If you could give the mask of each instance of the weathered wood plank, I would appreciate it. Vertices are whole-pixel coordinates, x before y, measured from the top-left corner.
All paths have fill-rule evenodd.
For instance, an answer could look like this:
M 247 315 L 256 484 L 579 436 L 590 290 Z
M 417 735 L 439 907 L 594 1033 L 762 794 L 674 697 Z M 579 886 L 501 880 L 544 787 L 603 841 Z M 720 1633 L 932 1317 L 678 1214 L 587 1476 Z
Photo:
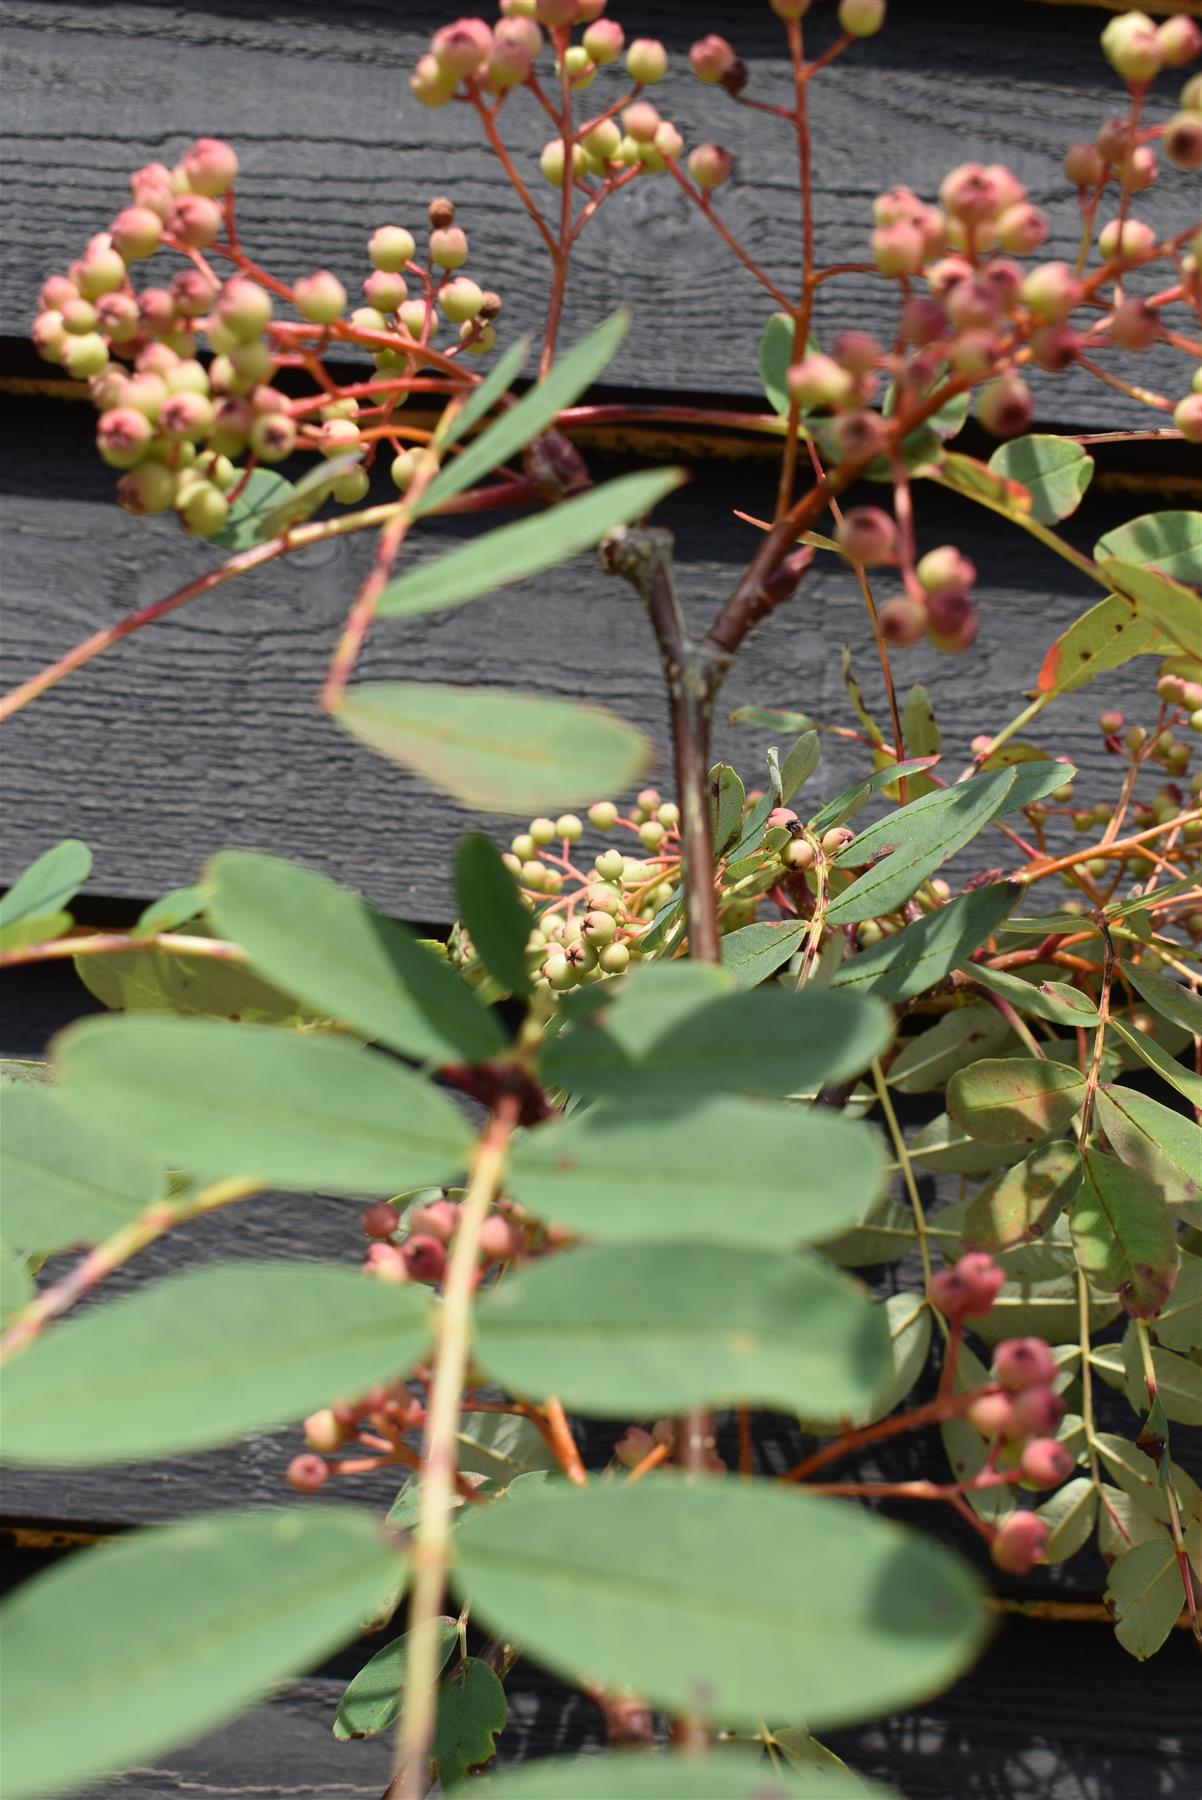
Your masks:
M 456 0 L 430 0 L 400 9 L 371 0 L 336 7 L 304 0 L 277 14 L 229 0 L 180 6 L 157 0 L 96 6 L 52 0 L 11 0 L 7 22 L 8 223 L 0 330 L 24 336 L 39 281 L 72 258 L 122 203 L 128 170 L 141 160 L 173 157 L 193 134 L 215 131 L 236 141 L 247 173 L 240 213 L 245 241 L 275 273 L 294 278 L 314 266 L 332 266 L 357 288 L 367 231 L 393 214 L 417 224 L 432 193 L 451 192 L 474 244 L 472 270 L 504 293 L 507 322 L 535 322 L 545 308 L 544 258 L 519 202 L 461 107 L 431 112 L 411 101 L 406 77 L 435 27 L 457 14 Z M 1092 134 L 1124 101 L 1096 43 L 1106 13 L 1093 7 L 948 8 L 937 0 L 905 0 L 882 33 L 831 67 L 812 89 L 819 258 L 827 264 L 864 260 L 873 194 L 902 180 L 932 198 L 946 169 L 968 158 L 1007 159 L 1054 221 L 1047 255 L 1075 257 L 1079 228 L 1075 198 L 1059 171 L 1066 143 Z M 757 334 L 773 304 L 666 177 L 608 202 L 581 242 L 565 328 L 570 336 L 620 303 L 632 306 L 636 323 L 612 378 L 635 387 L 754 392 Z M 755 95 L 780 103 L 790 94 L 782 31 L 767 9 L 733 9 L 714 0 L 695 8 L 645 0 L 623 22 L 666 41 L 676 69 L 658 95 L 690 144 L 715 137 L 734 151 L 737 174 L 716 205 L 786 293 L 796 292 L 800 270 L 792 155 L 783 129 L 694 81 L 684 61 L 689 43 L 702 30 L 725 30 L 750 65 Z M 1148 420 L 1146 410 L 1080 373 L 1039 384 L 1042 416 L 1104 427 Z M 893 335 L 893 299 L 882 283 L 853 277 L 820 289 L 815 324 L 821 336 L 851 324 Z M 503 128 L 537 191 L 550 196 L 535 167 L 547 120 L 528 95 L 507 106 Z M 1138 199 L 1137 213 L 1160 227 L 1185 222 L 1189 178 L 1173 171 Z M 1141 359 L 1139 380 L 1185 391 L 1185 375 L 1158 352 Z M 596 111 L 621 93 L 619 73 L 603 73 L 585 102 Z M 1172 105 L 1176 83 L 1166 76 L 1151 104 L 1157 119 Z M 824 42 L 830 23 L 815 13 L 811 39 Z
M 319 546 L 196 602 L 110 651 L 6 725 L 7 813 L 0 872 L 9 882 L 34 855 L 64 835 L 83 835 L 96 851 L 93 893 L 142 899 L 191 879 L 206 855 L 229 842 L 275 849 L 363 887 L 377 903 L 413 920 L 448 920 L 450 852 L 468 817 L 413 778 L 354 745 L 319 713 L 314 700 L 343 615 L 372 551 L 366 537 Z M 92 457 L 84 408 L 53 407 L 35 425 L 24 406 L 12 406 L 1 482 L 8 528 L 3 686 L 19 682 L 91 632 L 213 566 L 214 550 L 184 537 L 172 517 L 132 520 L 111 503 L 111 476 Z M 456 612 L 377 627 L 362 665 L 365 676 L 484 682 L 589 698 L 644 726 L 658 746 L 657 780 L 670 787 L 658 662 L 638 604 L 588 557 Z M 916 492 L 920 543 L 958 542 L 980 568 L 981 634 L 970 655 L 947 659 L 924 645 L 895 657 L 899 681 L 923 680 L 935 696 L 950 756 L 961 756 L 973 735 L 1018 711 L 1048 642 L 1099 592 L 1070 567 L 991 516 L 924 486 Z M 747 702 L 803 709 L 824 720 L 854 724 L 841 684 L 839 645 L 848 641 L 870 705 L 883 713 L 881 683 L 863 605 L 843 564 L 819 560 L 796 598 L 750 639 L 726 688 L 715 748 L 757 780 L 769 734 L 725 723 L 726 713 Z M 770 509 L 771 464 L 714 464 L 661 510 L 676 531 L 680 589 L 689 618 L 701 627 L 732 587 L 757 535 L 730 511 Z M 1094 722 L 1099 706 L 1142 689 L 1146 669 L 1121 671 L 1059 705 L 1055 748 L 1083 765 L 1082 799 L 1110 798 L 1112 783 Z M 1070 528 L 1083 547 L 1119 518 L 1159 503 L 1152 494 L 1091 499 Z M 864 765 L 847 743 L 830 738 L 811 791 L 829 797 Z M 417 539 L 415 557 L 482 528 L 477 523 L 440 521 Z M 976 847 L 977 860 L 1011 862 L 1006 842 L 996 834 Z M 519 823 L 495 821 L 506 838 Z

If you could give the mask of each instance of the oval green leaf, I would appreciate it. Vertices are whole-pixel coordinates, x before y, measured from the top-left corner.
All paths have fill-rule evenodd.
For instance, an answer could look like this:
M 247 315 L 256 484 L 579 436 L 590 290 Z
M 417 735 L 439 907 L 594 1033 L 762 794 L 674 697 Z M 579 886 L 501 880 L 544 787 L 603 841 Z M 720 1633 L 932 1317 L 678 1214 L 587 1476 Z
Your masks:
M 1160 1194 L 1116 1158 L 1088 1148 L 1082 1155 L 1083 1178 L 1068 1213 L 1076 1257 L 1088 1280 L 1101 1291 L 1117 1293 L 1125 1310 L 1134 1318 L 1155 1318 L 1171 1291 L 1176 1272 L 1178 1254 L 1174 1224 Z
M 803 941 L 809 926 L 804 919 L 779 923 L 759 922 L 742 927 L 723 936 L 720 943 L 721 962 L 723 967 L 731 971 L 740 990 L 750 989 L 765 981 L 787 962 Z
M 131 1536 L 102 1548 L 82 1550 L 24 1585 L 2 1610 L 7 1665 L 0 1703 L 4 1717 L 5 1789 L 15 1799 L 82 1785 L 196 1739 L 287 1679 L 310 1668 L 355 1633 L 395 1581 L 399 1563 L 372 1516 L 346 1507 L 309 1507 L 299 1510 L 215 1513 Z
M 1146 1661 L 1165 1643 L 1185 1605 L 1181 1570 L 1172 1543 L 1148 1542 L 1135 1545 L 1118 1559 L 1110 1573 L 1104 1598 L 1115 1619 L 1117 1640 L 1136 1660 Z
M 1048 649 L 1038 675 L 1037 690 L 1050 698 L 1077 690 L 1108 671 L 1123 665 L 1140 654 L 1166 655 L 1173 645 L 1153 620 L 1135 614 L 1129 602 L 1112 593 L 1081 615 Z
M 130 1145 L 113 1139 L 103 1128 L 74 1117 L 53 1087 L 5 1083 L 0 1100 L 0 1182 L 6 1238 L 27 1253 L 47 1254 L 74 1246 L 94 1244 L 123 1226 L 164 1193 L 165 1174 Z
M 622 1749 L 603 1755 L 541 1759 L 501 1772 L 487 1788 L 489 1800 L 618 1800 L 747 1800 L 890 1800 L 885 1789 L 845 1772 L 823 1770 L 819 1794 L 810 1772 L 803 1778 L 747 1749 L 719 1746 L 704 1758 Z
M 1202 1078 L 1165 1050 L 1156 1040 L 1137 1028 L 1133 1028 L 1120 1018 L 1111 1016 L 1110 1026 L 1122 1042 L 1196 1108 L 1202 1108 Z
M 391 1727 L 399 1716 L 404 1684 L 408 1648 L 412 1634 L 406 1632 L 370 1659 L 348 1685 L 339 1703 L 332 1734 L 341 1741 L 371 1737 Z M 436 1677 L 446 1665 L 458 1637 L 458 1622 L 446 1616 L 439 1618 L 436 1658 Z
M 79 840 L 68 839 L 48 850 L 23 872 L 0 900 L 0 930 L 26 919 L 42 918 L 59 912 L 72 900 L 92 869 L 92 855 L 87 846 Z
M 1096 1119 L 1120 1160 L 1161 1195 L 1167 1205 L 1191 1223 L 1202 1227 L 1202 1129 L 1191 1119 L 1130 1087 L 1102 1084 L 1096 1096 Z
M 75 1113 L 170 1164 L 207 1177 L 243 1175 L 285 1189 L 388 1196 L 412 1187 L 448 1180 L 466 1165 L 472 1140 L 462 1114 L 433 1086 L 387 1058 L 339 1040 L 223 1021 L 126 1016 L 81 1021 L 54 1040 L 65 1102 Z
M 905 1707 L 956 1678 L 979 1650 L 988 1630 L 977 1584 L 966 1567 L 932 1540 L 855 1509 L 760 1482 L 686 1482 L 658 1473 L 638 1485 L 595 1484 L 584 1490 L 545 1492 L 512 1509 L 479 1510 L 460 1530 L 459 1584 L 476 1613 L 553 1669 L 574 1678 L 582 1666 L 606 1686 L 630 1687 L 659 1708 L 696 1711 L 733 1726 L 805 1713 L 808 1726 L 834 1725 Z
M 482 833 L 470 833 L 461 840 L 455 856 L 455 885 L 460 919 L 482 964 L 507 992 L 524 997 L 531 991 L 526 961 L 526 943 L 536 921 L 493 841 Z
M 962 1241 L 965 1249 L 1000 1254 L 1045 1237 L 1066 1204 L 1071 1200 L 1081 1181 L 1081 1164 L 1075 1145 L 1064 1141 L 1054 1141 L 1038 1147 L 1021 1162 L 997 1176 L 973 1198 L 965 1212 Z
M 1194 1037 L 1202 1036 L 1202 997 L 1183 984 L 1152 968 L 1121 959 L 1119 967 L 1138 992 L 1159 1015 Z
M 846 961 L 835 974 L 833 987 L 864 991 L 886 1001 L 899 1001 L 917 996 L 940 981 L 970 953 L 981 945 L 1014 908 L 1021 890 L 1015 883 L 995 883 L 957 897 Z
M 947 1091 L 947 1106 L 952 1120 L 979 1142 L 995 1145 L 1033 1144 L 1063 1131 L 1077 1113 L 1085 1097 L 1086 1079 L 1075 1069 L 1048 1059 L 1022 1058 L 982 1059 L 952 1076 Z
M 240 485 L 241 492 L 231 506 L 224 528 L 211 541 L 220 548 L 234 552 L 250 549 L 261 541 L 261 529 L 266 522 L 276 518 L 292 497 L 294 485 L 281 475 L 268 469 L 257 468 L 250 471 Z
M 1030 434 L 1004 443 L 990 457 L 988 466 L 991 472 L 1025 487 L 1031 498 L 1030 515 L 1036 522 L 1050 526 L 1076 511 L 1093 477 L 1095 466 L 1093 458 L 1074 440 L 1049 434 Z
M 949 1011 L 931 1027 L 905 1043 L 888 1070 L 888 1083 L 904 1093 L 929 1092 L 944 1086 L 952 1074 L 969 1063 L 1000 1048 L 1010 1034 L 1009 1024 L 999 1012 L 987 1005 L 971 1004 Z

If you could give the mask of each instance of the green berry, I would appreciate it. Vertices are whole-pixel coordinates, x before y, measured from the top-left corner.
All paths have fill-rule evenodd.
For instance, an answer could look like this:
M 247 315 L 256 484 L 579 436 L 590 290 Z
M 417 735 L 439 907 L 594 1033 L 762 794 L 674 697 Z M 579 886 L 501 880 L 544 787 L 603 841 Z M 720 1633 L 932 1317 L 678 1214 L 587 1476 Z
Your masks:
M 544 864 L 536 858 L 523 862 L 520 874 L 520 880 L 523 886 L 539 892 L 544 886 L 547 872 Z
M 587 816 L 589 821 L 595 828 L 606 831 L 612 828 L 616 821 L 618 815 L 617 808 L 612 802 L 603 801 L 595 803 L 589 807 Z
M 625 869 L 626 859 L 619 850 L 614 849 L 599 853 L 595 859 L 595 866 L 600 876 L 607 881 L 616 881 L 621 879 Z
M 200 537 L 213 537 L 223 529 L 228 519 L 229 501 L 212 483 L 201 481 L 193 485 L 186 494 L 180 507 L 182 521 L 190 534 Z
M 657 809 L 656 816 L 658 823 L 668 830 L 674 829 L 679 825 L 680 817 L 679 808 L 675 802 L 665 802 Z
M 614 917 L 607 911 L 591 911 L 584 916 L 581 931 L 582 939 L 596 948 L 601 948 L 615 940 L 617 933 L 617 926 Z
M 107 366 L 109 359 L 109 348 L 105 339 L 97 333 L 90 332 L 82 335 L 64 335 L 60 350 L 60 360 L 70 376 L 78 380 L 86 380 L 99 373 Z
M 400 452 L 393 460 L 390 466 L 390 476 L 396 487 L 403 492 L 410 487 L 417 471 L 421 454 L 420 450 L 412 449 Z
M 370 478 L 366 470 L 357 468 L 347 472 L 332 485 L 332 496 L 336 502 L 346 505 L 356 505 L 366 497 L 370 488 Z
M 583 833 L 583 823 L 575 814 L 563 814 L 555 822 L 555 835 L 557 839 L 566 840 L 570 842 L 578 841 Z
M 639 826 L 639 838 L 644 848 L 650 852 L 657 850 L 662 842 L 665 835 L 665 828 L 656 820 L 652 818 Z
M 625 944 L 615 942 L 608 945 L 601 951 L 599 958 L 599 967 L 606 975 L 618 975 L 625 972 L 630 962 L 630 952 Z
M 622 910 L 622 898 L 618 889 L 606 883 L 595 883 L 588 889 L 586 898 L 589 909 L 594 912 L 601 911 L 616 915 Z
M 368 242 L 368 255 L 375 269 L 388 273 L 400 273 L 416 254 L 416 245 L 413 236 L 403 228 L 395 226 L 386 226 L 378 229 Z
M 523 833 L 515 836 L 511 841 L 510 851 L 523 862 L 527 861 L 534 856 L 536 847 L 532 833 Z
M 791 838 L 783 847 L 780 853 L 781 860 L 787 867 L 797 870 L 805 870 L 813 864 L 816 855 L 811 844 L 803 838 Z
M 531 821 L 529 829 L 529 835 L 537 846 L 547 846 L 556 839 L 556 829 L 554 821 L 545 817 L 539 817 Z

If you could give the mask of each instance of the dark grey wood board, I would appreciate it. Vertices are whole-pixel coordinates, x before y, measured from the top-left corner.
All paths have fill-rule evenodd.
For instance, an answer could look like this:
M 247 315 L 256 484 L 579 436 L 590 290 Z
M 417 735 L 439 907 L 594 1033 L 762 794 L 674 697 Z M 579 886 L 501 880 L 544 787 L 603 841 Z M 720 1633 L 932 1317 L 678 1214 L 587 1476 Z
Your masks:
M 174 159 L 192 135 L 211 131 L 235 140 L 246 170 L 240 209 L 246 246 L 286 280 L 328 265 L 358 291 L 368 231 L 389 219 L 418 222 L 432 193 L 450 192 L 473 241 L 472 271 L 504 294 L 508 331 L 542 318 L 546 260 L 519 202 L 462 106 L 431 112 L 412 101 L 406 78 L 435 28 L 459 13 L 454 0 L 397 7 L 378 0 L 329 7 L 319 0 L 266 9 L 241 0 L 84 4 L 76 0 L 9 0 L 6 31 L 7 237 L 0 328 L 23 336 L 41 279 L 73 258 L 124 202 L 128 170 L 144 159 Z M 902 180 L 932 199 L 946 170 L 967 159 L 1007 160 L 1054 221 L 1046 254 L 1075 258 L 1079 229 L 1076 199 L 1060 173 L 1064 149 L 1124 107 L 1123 94 L 1097 47 L 1105 10 L 1074 6 L 949 7 L 944 0 L 904 0 L 882 33 L 832 66 L 812 88 L 816 217 L 823 264 L 865 260 L 873 195 Z M 608 201 L 581 242 L 565 327 L 570 337 L 621 303 L 633 307 L 634 325 L 614 378 L 652 391 L 703 386 L 741 394 L 753 387 L 758 333 L 774 302 L 731 257 L 708 224 L 665 176 Z M 783 32 L 767 9 L 648 0 L 622 11 L 628 30 L 662 36 L 676 67 L 655 95 L 691 144 L 713 138 L 733 149 L 737 174 L 715 203 L 722 217 L 789 294 L 801 272 L 793 150 L 786 128 L 697 83 L 686 66 L 688 44 L 703 31 L 726 31 L 752 70 L 752 93 L 779 104 L 791 94 Z M 1040 384 L 1042 414 L 1099 428 L 1148 423 L 1147 409 L 1078 372 Z M 880 281 L 851 277 L 821 289 L 815 323 L 821 337 L 849 324 L 893 334 L 894 296 Z M 536 171 L 548 121 L 528 95 L 506 106 L 503 130 L 539 194 L 554 199 Z M 1135 207 L 1159 229 L 1189 222 L 1189 177 L 1172 170 Z M 1140 360 L 1137 380 L 1182 395 L 1188 380 L 1179 358 L 1157 352 Z M 594 112 L 622 94 L 619 71 L 604 72 L 582 101 Z M 1168 117 L 1180 82 L 1171 72 L 1157 86 L 1149 117 Z M 813 44 L 828 42 L 834 22 L 819 9 L 809 30 Z
M 145 899 L 193 878 L 205 857 L 230 842 L 277 850 L 363 888 L 378 905 L 416 920 L 449 920 L 447 874 L 456 837 L 476 819 L 346 738 L 314 702 L 339 626 L 372 553 L 367 536 L 317 546 L 199 600 L 115 647 L 5 725 L 5 816 L 0 875 L 9 882 L 33 856 L 65 835 L 82 835 L 95 849 L 92 893 Z M 112 476 L 92 456 L 86 408 L 54 405 L 35 420 L 26 404 L 10 406 L 0 478 L 6 525 L 3 686 L 17 683 L 94 631 L 212 567 L 219 553 L 182 535 L 173 517 L 133 520 L 111 503 Z M 639 604 L 589 556 L 452 613 L 377 625 L 360 666 L 364 677 L 488 683 L 597 701 L 645 728 L 657 747 L 656 781 L 671 787 L 658 660 Z M 921 483 L 915 492 L 920 545 L 958 542 L 979 566 L 981 634 L 969 655 L 948 659 L 924 644 L 894 658 L 900 684 L 923 680 L 935 697 L 950 759 L 962 758 L 977 731 L 999 727 L 1019 709 L 1049 643 L 1100 592 L 1061 560 L 994 517 Z M 862 602 L 844 565 L 821 557 L 796 597 L 749 639 L 720 703 L 714 749 L 760 781 L 769 733 L 725 723 L 730 710 L 747 703 L 802 709 L 825 721 L 855 725 L 841 682 L 840 645 L 848 641 L 869 704 L 883 715 L 881 679 Z M 759 534 L 730 515 L 771 509 L 772 463 L 708 463 L 659 513 L 676 531 L 680 589 L 688 617 L 699 630 L 731 589 Z M 1150 663 L 1109 676 L 1058 705 L 1048 740 L 1083 766 L 1082 800 L 1110 798 L 1114 783 L 1095 723 L 1099 706 L 1150 692 Z M 1084 547 L 1124 516 L 1182 501 L 1168 477 L 1163 491 L 1092 495 L 1068 531 Z M 831 737 L 809 791 L 828 798 L 864 766 L 851 745 Z M 414 541 L 415 560 L 486 527 L 481 521 L 437 521 Z M 977 860 L 1010 862 L 1009 846 L 996 834 L 976 847 Z M 486 821 L 507 839 L 520 820 Z

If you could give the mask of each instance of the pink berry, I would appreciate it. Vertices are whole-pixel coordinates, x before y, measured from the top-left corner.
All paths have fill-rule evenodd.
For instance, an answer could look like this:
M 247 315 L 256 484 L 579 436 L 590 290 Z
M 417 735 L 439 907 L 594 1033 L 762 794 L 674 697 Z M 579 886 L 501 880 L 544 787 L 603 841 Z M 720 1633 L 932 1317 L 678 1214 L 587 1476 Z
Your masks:
M 969 610 L 954 633 L 942 634 L 932 630 L 931 640 L 935 648 L 942 653 L 955 655 L 965 653 L 975 641 L 979 630 L 979 619 L 974 610 Z
M 887 442 L 887 427 L 879 414 L 868 409 L 837 415 L 832 428 L 832 435 L 842 460 L 863 464 L 870 462 L 883 451 Z
M 926 634 L 928 622 L 925 608 L 910 598 L 900 596 L 889 600 L 880 608 L 878 620 L 882 635 L 886 643 L 892 646 L 905 647 L 917 642 Z
M 1074 1464 L 1072 1456 L 1065 1446 L 1053 1438 L 1037 1438 L 1028 1443 L 1022 1452 L 1021 1467 L 1024 1480 L 1032 1486 L 1041 1489 L 1057 1486 L 1071 1474 Z
M 255 420 L 249 435 L 250 446 L 261 460 L 271 463 L 281 461 L 288 457 L 296 446 L 297 429 L 293 420 L 283 412 L 274 411 L 260 414 Z
M 972 562 L 953 545 L 943 545 L 925 554 L 918 562 L 915 573 L 920 584 L 927 593 L 934 593 L 945 588 L 970 588 L 977 580 L 977 571 Z
M 692 44 L 689 53 L 690 65 L 697 78 L 708 84 L 719 84 L 737 60 L 733 48 L 725 38 L 715 34 L 710 34 Z
M 1032 416 L 1033 402 L 1030 390 L 1018 376 L 1002 376 L 982 389 L 977 402 L 977 415 L 982 425 L 995 435 L 1005 437 L 1017 435 L 1026 429 Z
M 766 829 L 773 829 L 785 827 L 798 822 L 798 816 L 791 808 L 780 806 L 773 809 L 766 821 Z
M 1144 351 L 1157 341 L 1161 329 L 1157 313 L 1141 298 L 1131 297 L 1116 308 L 1109 321 L 1109 330 L 1112 340 L 1122 348 L 1131 351 Z
M 460 227 L 450 226 L 433 230 L 430 235 L 429 244 L 431 260 L 438 266 L 445 269 L 457 268 L 467 259 L 468 245 L 466 235 Z
M 1099 715 L 1099 728 L 1105 736 L 1115 736 L 1123 729 L 1125 722 L 1124 715 L 1118 710 L 1106 710 Z
M 1006 1282 L 1005 1272 L 989 1253 L 971 1252 L 958 1260 L 957 1271 L 970 1288 L 971 1304 L 964 1315 L 971 1318 L 984 1317 L 990 1310 Z
M 227 331 L 240 343 L 252 340 L 262 332 L 272 317 L 272 301 L 266 290 L 255 281 L 236 276 L 224 284 L 215 306 L 215 314 Z M 225 347 L 230 348 L 227 338 Z
M 196 140 L 184 155 L 181 165 L 193 195 L 220 197 L 225 195 L 235 182 L 239 167 L 237 155 L 230 145 L 216 138 L 203 137 Z
M 1104 55 L 1121 78 L 1130 85 L 1141 87 L 1152 81 L 1163 65 L 1163 56 L 1156 28 L 1147 16 L 1139 12 L 1129 12 L 1111 19 L 1101 33 L 1101 44 Z
M 405 1285 L 410 1279 L 409 1268 L 401 1249 L 395 1245 L 378 1241 L 372 1243 L 367 1252 L 362 1265 L 364 1272 L 379 1280 L 395 1285 Z
M 154 429 L 144 414 L 128 406 L 101 413 L 97 426 L 97 445 L 103 459 L 109 466 L 124 470 L 131 468 L 142 458 L 150 444 Z
M 482 19 L 462 18 L 439 29 L 431 40 L 431 51 L 444 77 L 455 81 L 472 76 L 480 64 L 487 59 L 492 48 L 492 32 Z
M 136 205 L 150 209 L 165 221 L 173 206 L 176 197 L 173 189 L 171 171 L 162 163 L 151 163 L 133 172 L 129 180 L 130 191 Z
M 186 246 L 203 249 L 211 246 L 219 236 L 223 220 L 222 212 L 215 200 L 200 194 L 188 193 L 177 197 L 167 221 L 167 231 Z
M 508 1261 L 519 1255 L 526 1242 L 526 1234 L 521 1226 L 499 1214 L 493 1214 L 482 1223 L 479 1238 L 480 1255 L 487 1261 Z
M 1068 326 L 1050 324 L 1040 328 L 1031 335 L 1030 344 L 1032 357 L 1037 366 L 1051 372 L 1061 372 L 1071 366 L 1080 353 L 1082 342 L 1081 335 Z
M 287 1484 L 295 1491 L 305 1494 L 317 1493 L 330 1477 L 330 1466 L 322 1456 L 310 1453 L 304 1453 L 294 1458 L 288 1466 L 285 1477 Z
M 1174 409 L 1173 416 L 1174 424 L 1188 442 L 1202 444 L 1202 394 L 1192 393 L 1181 400 Z
M 170 293 L 175 313 L 186 318 L 198 317 L 209 311 L 215 304 L 220 291 L 216 284 L 208 275 L 197 269 L 187 269 L 176 274 L 173 278 Z
M 338 319 L 346 307 L 347 295 L 342 283 L 331 272 L 323 270 L 301 278 L 293 286 L 294 303 L 302 317 L 311 322 L 327 325 Z
M 902 314 L 901 326 L 903 339 L 908 344 L 920 347 L 939 342 L 945 336 L 947 328 L 947 317 L 942 306 L 937 299 L 926 295 L 914 295 L 907 301 Z
M 400 1213 L 395 1206 L 387 1202 L 379 1202 L 364 1210 L 360 1217 L 360 1228 L 369 1239 L 388 1240 L 398 1228 L 400 1223 Z
M 410 1231 L 433 1237 L 445 1244 L 450 1242 L 458 1227 L 461 1209 L 453 1201 L 442 1199 L 416 1209 L 410 1214 L 408 1222 Z
M 998 1393 L 980 1395 L 968 1410 L 967 1417 L 970 1424 L 987 1439 L 1011 1440 L 1015 1435 L 1012 1403 L 1006 1395 Z
M 927 256 L 922 230 L 910 221 L 900 220 L 895 223 L 878 227 L 871 232 L 870 245 L 872 257 L 881 274 L 892 278 L 920 273 Z
M 940 204 L 946 213 L 966 224 L 978 224 L 994 218 L 999 211 L 1004 195 L 1003 186 L 992 172 L 978 163 L 961 164 L 949 172 L 941 184 L 939 195 Z
M 429 1284 L 435 1283 L 442 1279 L 446 1265 L 446 1252 L 443 1243 L 435 1237 L 422 1235 L 409 1236 L 401 1250 L 406 1269 L 411 1279 Z
M 583 32 L 582 44 L 590 59 L 599 67 L 607 66 L 619 57 L 625 42 L 625 34 L 622 28 L 616 21 L 609 19 L 598 19 Z
M 997 241 L 1002 249 L 1016 255 L 1027 255 L 1045 242 L 1049 234 L 1049 225 L 1045 214 L 1037 206 L 1024 202 L 1006 209 L 997 221 Z
M 894 520 L 879 507 L 855 507 L 844 513 L 836 528 L 837 540 L 852 562 L 864 568 L 873 568 L 897 559 L 897 530 Z
M 802 837 L 794 837 L 781 848 L 780 855 L 781 862 L 787 867 L 802 873 L 815 862 L 815 852 L 813 846 Z
M 138 297 L 139 317 L 144 330 L 154 336 L 170 331 L 175 323 L 176 313 L 175 297 L 169 290 L 162 288 L 146 288 Z
M 1055 1431 L 1064 1415 L 1065 1407 L 1063 1399 L 1046 1382 L 1039 1382 L 1018 1392 L 1014 1397 L 1014 1413 L 1015 1435 L 1021 1438 L 1047 1435 Z
M 1157 27 L 1157 40 L 1163 66 L 1173 68 L 1185 66 L 1202 54 L 1202 27 L 1191 17 L 1182 13 L 1166 20 Z
M 1009 1574 L 1026 1575 L 1043 1558 L 1051 1532 L 1046 1523 L 1030 1511 L 1015 1511 L 1001 1522 L 991 1548 L 991 1555 L 995 1564 Z
M 787 384 L 790 395 L 804 409 L 823 407 L 834 409 L 850 404 L 855 396 L 855 379 L 834 359 L 816 351 L 790 368 L 787 375 Z
M 199 442 L 206 437 L 214 422 L 214 407 L 208 399 L 198 393 L 184 391 L 169 395 L 162 405 L 158 421 L 160 430 L 170 438 Z
M 1036 1385 L 1050 1383 L 1058 1374 L 1058 1366 L 1048 1345 L 1042 1339 L 1027 1337 L 1005 1340 L 996 1346 L 993 1361 L 993 1375 L 1001 1386 L 1013 1393 Z
M 111 229 L 113 246 L 126 262 L 145 259 L 153 255 L 158 246 L 162 233 L 163 223 L 158 213 L 149 207 L 131 206 L 120 212 L 114 220 Z
M 698 187 L 707 191 L 715 189 L 728 181 L 732 171 L 732 158 L 729 150 L 713 144 L 702 144 L 692 151 L 688 160 L 689 170 Z

